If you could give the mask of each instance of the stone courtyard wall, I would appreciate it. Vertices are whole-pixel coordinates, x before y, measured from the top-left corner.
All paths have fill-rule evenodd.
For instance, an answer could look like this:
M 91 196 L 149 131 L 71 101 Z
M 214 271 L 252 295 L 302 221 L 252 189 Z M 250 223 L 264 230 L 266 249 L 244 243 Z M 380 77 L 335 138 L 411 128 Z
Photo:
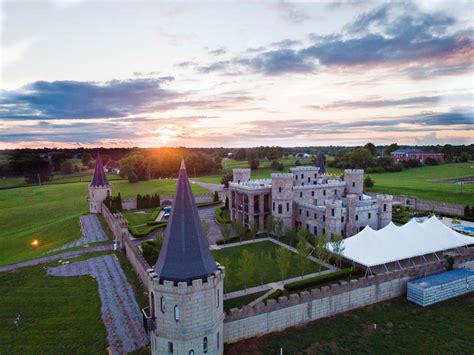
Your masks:
M 301 292 L 300 294 L 292 294 L 288 297 L 281 297 L 277 300 L 270 300 L 265 304 L 261 302 L 252 307 L 247 305 L 240 309 L 232 309 L 226 316 L 224 326 L 225 342 L 230 343 L 239 341 L 244 339 L 282 330 L 289 327 L 301 325 L 314 320 L 335 315 L 344 312 L 400 296 L 406 293 L 407 283 L 410 280 L 445 271 L 445 261 L 441 260 L 426 264 L 412 267 L 397 271 L 384 273 L 348 282 L 344 281 L 333 285 Z M 472 249 L 469 255 L 458 257 L 455 267 L 466 267 L 474 258 L 474 252 Z
M 195 199 L 196 203 L 213 202 L 214 194 L 212 193 L 203 193 L 201 194 L 193 194 Z M 126 210 L 132 210 L 137 208 L 137 203 L 135 198 L 128 198 L 123 200 L 122 205 L 123 209 Z M 174 195 L 160 195 L 160 202 L 163 203 L 163 201 L 173 201 L 174 197 Z M 222 193 L 219 193 L 220 198 L 222 198 Z

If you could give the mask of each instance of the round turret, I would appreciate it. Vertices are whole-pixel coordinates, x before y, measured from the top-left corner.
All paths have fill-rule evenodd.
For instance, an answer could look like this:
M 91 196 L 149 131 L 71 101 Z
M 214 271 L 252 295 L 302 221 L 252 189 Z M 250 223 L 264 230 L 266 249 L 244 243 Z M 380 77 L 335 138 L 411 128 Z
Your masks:
M 250 181 L 251 177 L 251 169 L 245 168 L 240 168 L 238 169 L 233 169 L 233 182 L 240 183 L 242 183 Z
M 293 224 L 293 174 L 289 173 L 274 173 L 270 176 L 272 177 L 272 216 L 277 219 L 281 219 L 284 226 L 288 228 L 292 228 Z

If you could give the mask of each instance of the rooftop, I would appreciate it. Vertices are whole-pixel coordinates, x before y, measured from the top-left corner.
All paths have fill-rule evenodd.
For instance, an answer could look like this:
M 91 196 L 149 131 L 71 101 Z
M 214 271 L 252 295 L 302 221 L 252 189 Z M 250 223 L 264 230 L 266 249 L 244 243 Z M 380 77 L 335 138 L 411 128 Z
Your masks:
M 97 154 L 94 173 L 92 181 L 90 185 L 90 186 L 95 187 L 111 186 L 110 185 L 106 176 L 100 155 L 101 154 Z

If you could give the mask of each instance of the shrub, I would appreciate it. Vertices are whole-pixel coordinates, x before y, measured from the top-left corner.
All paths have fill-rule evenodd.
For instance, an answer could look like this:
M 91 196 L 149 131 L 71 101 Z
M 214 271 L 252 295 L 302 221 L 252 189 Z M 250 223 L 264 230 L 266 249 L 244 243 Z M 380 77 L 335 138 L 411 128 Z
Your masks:
M 157 239 L 153 241 L 146 241 L 142 242 L 142 254 L 143 256 L 150 266 L 153 266 L 158 258 L 161 249 L 162 243 L 162 239 Z
M 148 226 L 150 225 L 137 227 L 138 226 L 130 226 L 129 224 L 128 228 L 129 232 L 136 238 L 142 238 L 147 236 L 152 232 L 158 229 L 163 228 L 167 225 L 167 222 L 158 222 L 158 224 L 150 226 Z
M 366 188 L 370 188 L 374 186 L 374 182 L 371 178 L 370 176 L 366 176 L 364 180 L 364 187 Z
M 159 214 L 162 210 L 162 209 L 163 208 L 159 207 L 155 209 L 150 215 L 148 219 L 148 222 L 146 223 L 150 222 L 154 222 L 158 216 Z
M 432 157 L 427 157 L 424 162 L 425 165 L 430 166 L 438 165 L 439 161 Z
M 339 279 L 350 275 L 356 271 L 351 268 L 347 268 L 336 271 L 332 273 L 320 275 L 315 277 L 304 280 L 300 280 L 292 283 L 287 284 L 283 287 L 288 291 L 295 291 L 312 287 L 330 281 Z
M 421 167 L 422 165 L 422 164 L 419 160 L 415 159 L 408 159 L 410 160 L 403 161 L 402 164 L 404 168 L 410 168 Z
M 467 204 L 464 209 L 464 216 L 466 217 L 470 217 L 471 215 L 471 209 Z
M 213 200 L 215 202 L 220 202 L 219 195 L 217 191 L 214 191 L 214 195 Z

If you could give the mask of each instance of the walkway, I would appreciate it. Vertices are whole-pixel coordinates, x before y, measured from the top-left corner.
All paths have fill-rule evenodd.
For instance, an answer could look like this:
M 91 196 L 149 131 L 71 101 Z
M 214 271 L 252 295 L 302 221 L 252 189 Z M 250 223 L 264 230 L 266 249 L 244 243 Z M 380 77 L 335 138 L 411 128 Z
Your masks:
M 5 272 L 14 270 L 22 268 L 52 261 L 71 257 L 89 253 L 113 250 L 113 245 L 110 244 L 106 245 L 94 246 L 80 249 L 62 253 L 58 254 L 41 257 L 34 259 L 18 263 L 0 267 L 0 272 Z
M 78 262 L 66 264 L 48 269 L 48 274 L 55 276 L 71 276 L 90 275 L 97 280 L 101 305 L 102 318 L 107 330 L 109 346 L 113 354 L 124 354 L 141 348 L 145 346 L 150 342 L 142 324 L 142 319 L 139 307 L 135 299 L 134 293 L 126 277 L 116 256 L 114 255 L 105 255 Z
M 81 230 L 83 237 L 78 240 L 66 244 L 58 248 L 48 251 L 48 253 L 80 246 L 86 244 L 106 241 L 108 239 L 101 225 L 97 215 L 93 214 L 87 214 L 89 215 L 80 216 L 80 222 Z
M 213 192 L 216 191 L 220 192 L 224 191 L 224 185 L 222 184 L 220 184 L 206 183 L 190 179 L 191 184 L 195 184 L 209 190 Z

